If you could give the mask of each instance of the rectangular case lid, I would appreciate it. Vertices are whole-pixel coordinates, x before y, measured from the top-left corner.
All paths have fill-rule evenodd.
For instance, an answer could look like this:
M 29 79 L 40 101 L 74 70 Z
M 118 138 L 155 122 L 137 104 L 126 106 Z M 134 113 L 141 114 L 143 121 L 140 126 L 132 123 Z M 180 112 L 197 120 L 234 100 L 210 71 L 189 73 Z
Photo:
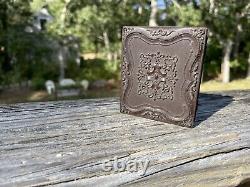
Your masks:
M 121 87 L 120 110 L 121 112 L 160 121 L 179 125 L 187 127 L 193 127 L 197 106 L 197 99 L 198 95 L 202 70 L 202 64 L 207 38 L 207 28 L 201 27 L 189 27 L 185 28 L 173 27 L 142 27 L 124 26 L 122 31 L 123 59 L 121 70 Z

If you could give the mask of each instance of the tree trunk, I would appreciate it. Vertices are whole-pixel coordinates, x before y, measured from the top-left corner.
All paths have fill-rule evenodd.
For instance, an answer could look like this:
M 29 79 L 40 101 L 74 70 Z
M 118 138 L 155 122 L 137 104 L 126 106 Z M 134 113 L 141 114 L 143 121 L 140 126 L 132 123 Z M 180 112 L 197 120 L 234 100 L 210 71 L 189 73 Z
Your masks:
M 240 41 L 240 36 L 242 29 L 242 27 L 240 23 L 237 27 L 236 36 L 235 40 L 235 44 L 233 56 L 235 58 L 239 57 L 238 56 L 239 47 Z
M 224 47 L 223 61 L 221 67 L 222 82 L 224 83 L 228 83 L 230 80 L 230 55 L 232 51 L 232 45 L 233 43 L 231 39 L 228 39 L 225 46 Z
M 61 80 L 65 78 L 65 58 L 64 53 L 65 53 L 64 49 L 64 45 L 60 45 L 59 53 L 58 55 L 59 63 L 60 71 L 59 69 L 60 74 L 59 76 L 59 80 Z M 70 0 L 65 0 L 65 4 L 64 6 L 60 17 L 61 21 L 61 27 L 60 25 L 61 30 L 60 31 L 63 36 L 65 33 L 65 25 L 67 10 L 68 2 L 69 4 Z
M 240 41 L 240 37 L 242 30 L 242 26 L 240 22 L 240 16 L 239 14 L 235 15 L 238 17 L 236 18 L 237 24 L 236 32 L 235 41 L 235 45 L 233 53 L 233 57 L 236 58 L 237 58 L 238 54 Z
M 149 26 L 157 26 L 157 22 L 156 19 L 158 8 L 157 4 L 157 0 L 151 0 L 151 10 L 149 22 Z
M 248 62 L 248 67 L 247 78 L 250 79 L 250 53 L 249 51 Z
M 104 41 L 105 47 L 107 51 L 107 58 L 108 60 L 112 60 L 112 54 L 110 48 L 110 43 L 108 35 L 106 31 L 104 31 L 103 34 Z
M 214 13 L 215 3 L 214 5 L 214 0 L 209 0 L 209 13 L 212 14 Z
M 64 62 L 65 58 L 64 60 L 64 55 L 63 46 L 60 46 L 58 57 L 59 60 L 60 74 L 59 80 L 61 80 L 65 78 L 65 66 Z

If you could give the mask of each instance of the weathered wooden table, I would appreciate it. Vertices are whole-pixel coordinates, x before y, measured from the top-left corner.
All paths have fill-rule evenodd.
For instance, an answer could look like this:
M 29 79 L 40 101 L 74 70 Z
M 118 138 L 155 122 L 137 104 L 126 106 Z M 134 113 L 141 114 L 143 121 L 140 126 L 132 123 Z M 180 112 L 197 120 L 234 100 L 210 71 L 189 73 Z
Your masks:
M 119 105 L 118 98 L 91 100 L 65 101 L 41 103 L 32 103 L 0 106 L 0 186 L 6 187 L 11 186 L 99 186 L 199 186 L 235 186 L 241 183 L 249 184 L 250 174 L 250 92 L 242 91 L 240 92 L 232 92 L 203 94 L 200 96 L 196 127 L 191 129 L 131 116 L 119 113 Z M 117 160 L 122 163 L 135 162 L 149 162 L 148 168 L 143 176 L 138 164 L 138 171 L 134 172 L 127 168 L 123 171 L 117 171 L 112 164 L 109 171 L 104 171 L 104 163 L 114 164 Z

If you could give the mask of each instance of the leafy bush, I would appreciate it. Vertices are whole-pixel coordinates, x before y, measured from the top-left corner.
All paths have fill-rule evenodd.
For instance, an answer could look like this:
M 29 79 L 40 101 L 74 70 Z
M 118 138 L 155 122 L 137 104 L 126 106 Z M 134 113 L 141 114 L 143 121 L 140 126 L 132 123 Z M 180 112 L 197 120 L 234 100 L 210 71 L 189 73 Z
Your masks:
M 89 60 L 84 60 L 81 64 L 81 69 L 80 76 L 79 74 L 80 79 L 86 79 L 90 81 L 92 81 L 100 79 L 109 79 L 113 78 L 117 79 L 118 73 L 118 68 L 112 67 L 112 65 L 116 66 L 115 62 L 110 62 L 104 59 L 93 59 Z
M 45 84 L 46 80 L 42 77 L 36 77 L 32 79 L 32 88 L 36 90 L 46 89 L 45 88 Z
M 230 62 L 231 72 L 232 76 L 235 78 L 244 78 L 246 76 L 247 72 L 248 65 L 247 61 L 244 57 L 240 56 L 238 58 Z
M 208 45 L 206 50 L 206 54 L 204 64 L 204 80 L 207 80 L 215 78 L 220 74 L 220 69 L 222 58 L 221 53 L 222 55 L 222 49 L 219 43 L 216 39 L 212 38 L 209 40 L 208 41 Z

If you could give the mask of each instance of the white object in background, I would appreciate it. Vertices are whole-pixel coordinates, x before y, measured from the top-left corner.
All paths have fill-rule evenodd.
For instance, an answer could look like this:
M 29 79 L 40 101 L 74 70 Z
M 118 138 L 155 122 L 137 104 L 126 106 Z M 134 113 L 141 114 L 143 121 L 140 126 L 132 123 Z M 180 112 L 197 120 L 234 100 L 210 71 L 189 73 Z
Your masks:
M 76 85 L 76 82 L 74 80 L 70 79 L 61 79 L 59 82 L 59 84 L 61 87 L 74 86 Z
M 49 80 L 47 80 L 45 84 L 46 88 L 47 91 L 49 95 L 50 95 L 55 92 L 55 85 L 53 81 Z
M 89 85 L 89 81 L 87 80 L 82 80 L 81 83 L 80 83 L 84 91 L 85 89 L 85 91 L 88 90 Z

